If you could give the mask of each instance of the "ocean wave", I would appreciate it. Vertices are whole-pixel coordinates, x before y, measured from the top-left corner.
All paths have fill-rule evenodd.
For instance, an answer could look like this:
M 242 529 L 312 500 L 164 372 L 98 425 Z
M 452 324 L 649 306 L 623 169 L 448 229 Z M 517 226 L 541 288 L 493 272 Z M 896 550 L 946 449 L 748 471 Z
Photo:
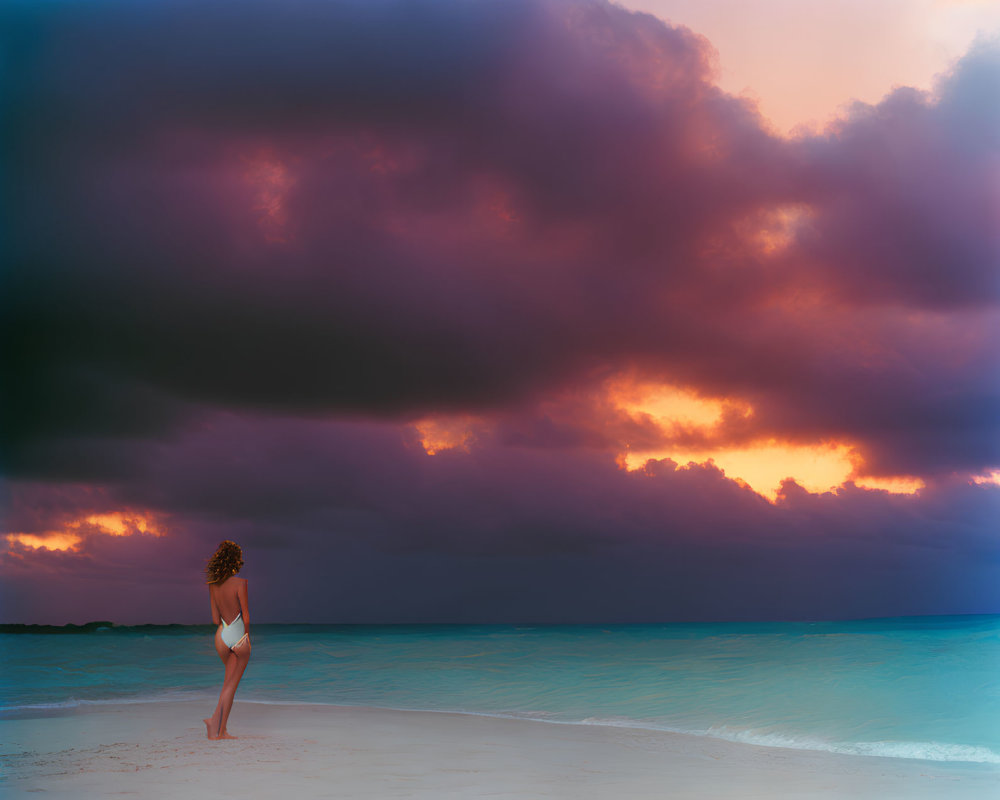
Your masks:
M 983 746 L 927 741 L 892 741 L 830 742 L 821 740 L 778 733 L 735 729 L 722 726 L 708 729 L 703 735 L 735 742 L 770 747 L 827 752 L 861 756 L 910 759 L 950 762 L 963 762 L 1000 764 L 1000 753 Z
M 885 742 L 860 742 L 849 744 L 841 743 L 835 751 L 855 755 L 865 755 L 882 757 L 905 758 L 939 761 L 952 761 L 1000 764 L 1000 754 L 986 747 L 934 742 L 883 741 Z

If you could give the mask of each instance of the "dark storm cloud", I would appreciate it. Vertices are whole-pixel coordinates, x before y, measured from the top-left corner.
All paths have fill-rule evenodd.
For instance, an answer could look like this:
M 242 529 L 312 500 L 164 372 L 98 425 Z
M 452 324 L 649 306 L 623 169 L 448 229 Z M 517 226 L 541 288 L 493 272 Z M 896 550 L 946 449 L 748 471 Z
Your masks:
M 630 364 L 657 378 L 752 403 L 757 436 L 807 442 L 830 438 L 857 442 L 875 473 L 978 472 L 996 464 L 997 186 L 996 50 L 983 45 L 962 61 L 933 98 L 900 89 L 875 108 L 859 108 L 825 135 L 792 142 L 773 137 L 748 102 L 722 94 L 712 83 L 710 44 L 690 32 L 599 2 L 25 4 L 4 9 L 9 96 L 3 126 L 11 233 L 0 299 L 4 342 L 0 447 L 11 475 L 106 478 L 123 475 L 145 459 L 118 443 L 180 431 L 194 403 L 301 414 L 410 417 L 423 412 L 523 408 L 554 389 L 586 385 Z M 771 211 L 790 207 L 806 209 L 779 254 L 764 253 L 750 234 Z M 575 437 L 569 426 L 548 441 L 563 447 Z
M 627 276 L 656 285 L 656 260 L 667 258 L 678 273 L 686 271 L 684 240 L 660 253 L 663 239 L 760 194 L 724 170 L 687 164 L 707 135 L 716 149 L 773 150 L 744 107 L 708 85 L 705 46 L 694 36 L 601 4 L 338 5 L 204 7 L 167 4 L 21 10 L 23 40 L 15 73 L 27 75 L 7 120 L 20 197 L 14 268 L 7 278 L 3 319 L 20 347 L 6 363 L 13 424 L 4 425 L 15 466 L 28 460 L 21 447 L 61 427 L 80 434 L 122 432 L 106 415 L 87 413 L 57 391 L 64 371 L 77 365 L 217 402 L 278 407 L 360 409 L 374 412 L 498 402 L 574 373 L 607 353 L 596 353 L 640 290 Z M 262 146 L 288 167 L 295 181 L 286 198 L 291 245 L 270 247 L 260 234 L 252 189 L 241 182 L 246 157 Z M 489 206 L 500 192 L 521 220 L 512 231 L 492 231 Z M 624 259 L 620 303 L 606 304 L 610 259 Z M 373 177 L 373 157 L 404 164 Z M 711 174 L 715 186 L 698 187 Z
M 775 506 L 707 466 L 678 469 L 664 461 L 645 473 L 621 471 L 607 455 L 561 450 L 534 451 L 485 440 L 470 452 L 425 456 L 408 431 L 388 423 L 323 422 L 213 414 L 174 443 L 161 445 L 132 479 L 97 490 L 23 482 L 10 485 L 16 529 L 42 531 L 63 519 L 169 501 L 173 511 L 162 523 L 166 535 L 118 537 L 89 532 L 77 552 L 52 552 L 15 546 L 2 563 L 1 598 L 6 619 L 50 621 L 66 613 L 65 596 L 74 597 L 75 621 L 111 616 L 121 622 L 203 620 L 208 612 L 197 575 L 219 539 L 234 538 L 244 546 L 258 621 L 501 621 L 594 622 L 705 619 L 805 618 L 989 611 L 999 603 L 1000 550 L 989 521 L 1000 511 L 1000 489 L 958 482 L 934 487 L 916 498 L 853 489 L 813 496 L 790 482 Z M 57 578 L 62 609 L 49 599 L 42 575 Z

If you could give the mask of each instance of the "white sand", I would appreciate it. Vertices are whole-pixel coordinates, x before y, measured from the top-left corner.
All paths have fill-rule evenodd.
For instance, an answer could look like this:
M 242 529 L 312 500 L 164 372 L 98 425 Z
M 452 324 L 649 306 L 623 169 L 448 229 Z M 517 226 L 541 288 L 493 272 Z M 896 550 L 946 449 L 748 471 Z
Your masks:
M 202 718 L 211 710 L 209 701 L 87 707 L 69 715 L 0 721 L 0 797 L 99 798 L 122 796 L 153 798 L 402 798 L 873 798 L 1000 799 L 1000 767 L 851 756 L 742 745 L 707 738 L 621 728 L 552 724 L 466 715 L 323 706 L 287 706 L 236 702 L 228 726 L 239 740 L 207 742 Z

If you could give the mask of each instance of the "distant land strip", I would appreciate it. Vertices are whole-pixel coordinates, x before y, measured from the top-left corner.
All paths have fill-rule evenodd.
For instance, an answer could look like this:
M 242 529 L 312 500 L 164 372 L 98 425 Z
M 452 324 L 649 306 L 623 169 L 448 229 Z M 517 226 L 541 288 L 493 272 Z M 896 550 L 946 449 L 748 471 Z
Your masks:
M 20 634 L 24 633 L 41 634 L 75 634 L 92 633 L 104 629 L 111 629 L 115 628 L 132 630 L 143 629 L 165 629 L 182 628 L 188 630 L 199 627 L 215 628 L 211 625 L 197 626 L 176 623 L 166 624 L 149 624 L 130 626 L 125 626 L 109 621 L 91 621 L 81 625 L 71 624 L 61 625 L 17 624 L 0 624 L 0 634 Z

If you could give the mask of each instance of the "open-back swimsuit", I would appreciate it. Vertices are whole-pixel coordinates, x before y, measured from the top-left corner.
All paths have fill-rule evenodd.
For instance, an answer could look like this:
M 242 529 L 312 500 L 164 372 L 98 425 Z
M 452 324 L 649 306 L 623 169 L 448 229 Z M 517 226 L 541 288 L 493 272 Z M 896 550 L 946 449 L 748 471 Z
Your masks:
M 234 620 L 230 623 L 226 623 L 225 620 L 220 618 L 222 626 L 221 638 L 225 645 L 232 651 L 243 639 L 248 637 L 244 625 L 240 612 Z

